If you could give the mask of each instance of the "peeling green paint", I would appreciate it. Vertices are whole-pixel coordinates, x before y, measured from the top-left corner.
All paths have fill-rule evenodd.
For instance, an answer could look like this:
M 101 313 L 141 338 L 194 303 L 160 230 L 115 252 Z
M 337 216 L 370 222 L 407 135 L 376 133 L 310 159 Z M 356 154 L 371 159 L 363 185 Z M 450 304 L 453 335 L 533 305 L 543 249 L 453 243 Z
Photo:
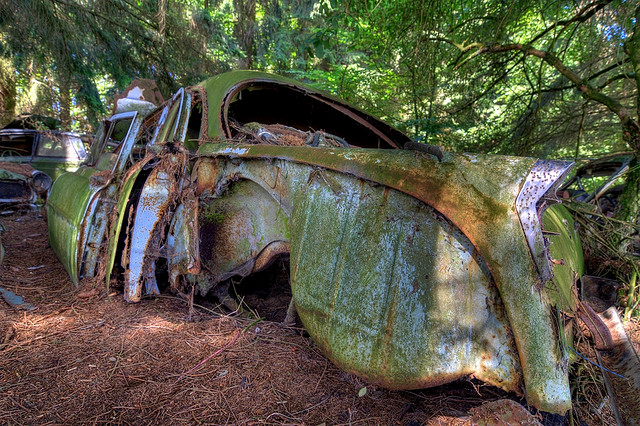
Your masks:
M 170 215 L 149 237 L 159 241 L 168 227 L 166 251 L 172 289 L 182 282 L 195 283 L 203 294 L 228 277 L 249 275 L 274 256 L 290 250 L 293 299 L 305 327 L 324 353 L 343 369 L 390 388 L 409 389 L 436 385 L 469 375 L 514 392 L 524 389 L 528 403 L 542 410 L 563 413 L 571 406 L 565 358 L 561 355 L 550 306 L 571 297 L 573 277 L 580 274 L 580 257 L 554 270 L 558 292 L 542 283 L 514 203 L 536 159 L 445 153 L 441 161 L 420 152 L 397 150 L 322 148 L 219 143 L 231 135 L 224 130 L 228 104 L 236 87 L 251 90 L 254 83 L 283 84 L 303 93 L 311 90 L 285 78 L 247 71 L 218 76 L 201 83 L 206 93 L 208 130 L 192 164 L 193 176 L 188 177 L 186 164 L 172 178 Z M 79 259 L 75 244 L 83 238 L 75 224 L 89 211 L 65 206 L 73 197 L 58 196 L 51 206 L 56 229 L 51 241 L 76 283 Z M 124 179 L 114 212 L 115 226 L 111 227 L 107 278 L 113 265 L 124 216 L 141 167 L 124 173 L 127 157 L 121 157 L 114 170 L 115 179 Z M 552 258 L 555 250 L 580 250 L 575 244 L 563 245 L 574 237 L 563 213 L 553 206 L 545 215 L 545 226 L 559 233 L 548 236 Z M 104 182 L 93 168 L 76 173 L 80 205 L 85 207 Z M 173 128 L 174 117 L 170 113 L 160 136 L 178 143 L 165 146 L 174 151 L 187 131 Z M 360 112 L 321 94 L 312 94 L 348 115 Z M 168 151 L 151 148 L 148 156 L 165 157 Z M 189 121 L 184 109 L 175 126 L 185 126 Z M 158 244 L 148 263 L 154 263 L 160 252 Z M 148 162 L 149 168 L 170 166 L 161 162 Z
M 419 200 L 432 207 L 461 231 L 485 261 L 499 291 L 518 349 L 528 401 L 545 411 L 564 412 L 571 406 L 566 363 L 558 349 L 549 302 L 545 294 L 539 292 L 540 285 L 537 271 L 531 257 L 514 204 L 523 182 L 536 160 L 527 158 L 501 157 L 499 161 L 494 156 L 446 154 L 442 162 L 412 152 L 357 149 L 342 150 L 329 148 L 279 147 L 260 145 L 203 144 L 197 154 L 204 156 L 244 159 L 243 164 L 252 159 L 262 161 L 266 158 L 279 159 L 298 164 L 322 168 L 365 179 L 396 190 Z M 321 230 L 330 239 L 333 231 L 328 225 Z M 297 178 L 304 182 L 313 180 L 311 175 Z M 292 274 L 298 274 L 303 270 L 292 266 Z M 291 231 L 293 252 L 295 245 L 295 232 Z M 333 354 L 333 346 L 327 345 L 324 349 Z M 340 189 L 330 185 L 332 194 Z M 290 168 L 285 172 L 291 181 Z M 319 175 L 317 181 L 325 180 Z M 297 226 L 292 222 L 291 230 Z

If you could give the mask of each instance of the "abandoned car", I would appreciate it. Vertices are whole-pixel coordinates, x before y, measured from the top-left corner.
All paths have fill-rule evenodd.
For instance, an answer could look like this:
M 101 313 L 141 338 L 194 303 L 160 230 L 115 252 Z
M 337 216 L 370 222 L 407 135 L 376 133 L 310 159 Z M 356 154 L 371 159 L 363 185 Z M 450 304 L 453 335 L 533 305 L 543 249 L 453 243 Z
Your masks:
M 503 389 L 524 394 L 529 404 L 547 412 L 564 413 L 571 405 L 568 371 L 571 320 L 580 306 L 575 285 L 583 270 L 581 246 L 570 215 L 557 201 L 554 193 L 572 164 L 524 158 L 447 153 L 435 148 L 412 143 L 406 136 L 379 120 L 332 97 L 283 77 L 241 70 L 216 77 L 180 91 L 159 107 L 138 99 L 119 99 L 116 114 L 103 122 L 84 165 L 78 171 L 61 175 L 54 183 L 47 202 L 50 243 L 75 284 L 85 277 L 116 278 L 124 284 L 124 296 L 130 303 L 159 292 L 159 284 L 187 293 L 193 288 L 204 295 L 233 276 L 246 276 L 264 269 L 278 256 L 289 254 L 292 303 L 306 329 L 322 351 L 341 368 L 390 389 L 425 388 L 472 376 Z
M 45 173 L 53 180 L 63 173 L 76 170 L 86 158 L 87 154 L 80 135 L 76 133 L 47 130 L 21 129 L 0 129 L 0 161 L 9 162 L 20 164 L 29 164 L 34 168 Z
M 5 162 L 0 162 L 0 206 L 19 205 L 33 205 L 39 198 L 43 199 L 51 185 L 51 180 L 48 175 L 40 171 L 36 170 L 28 164 L 17 164 Z

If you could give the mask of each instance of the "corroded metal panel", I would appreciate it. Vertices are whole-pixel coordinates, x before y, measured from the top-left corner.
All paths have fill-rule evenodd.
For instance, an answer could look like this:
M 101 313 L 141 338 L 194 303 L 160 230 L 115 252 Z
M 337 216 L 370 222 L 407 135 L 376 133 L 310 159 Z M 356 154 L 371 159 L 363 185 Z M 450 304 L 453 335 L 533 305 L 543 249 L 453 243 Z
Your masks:
M 87 221 L 83 223 L 83 230 L 80 235 L 84 234 L 82 245 L 84 251 L 79 263 L 80 267 L 80 277 L 87 276 L 93 277 L 96 271 L 96 267 L 99 261 L 99 256 L 102 251 L 102 242 L 109 224 L 109 215 L 115 203 L 113 200 L 117 194 L 115 186 L 111 185 L 101 191 L 100 197 L 95 197 L 90 205 L 87 217 Z
M 202 159 L 199 170 L 217 171 L 215 178 L 202 179 L 215 185 L 207 193 L 224 200 L 229 197 L 235 207 L 263 205 L 260 216 L 281 214 L 288 218 L 288 233 L 284 237 L 291 243 L 291 283 L 296 307 L 307 330 L 329 358 L 341 367 L 390 388 L 406 389 L 437 385 L 471 374 L 489 383 L 518 393 L 523 386 L 518 353 L 501 300 L 487 266 L 468 239 L 448 220 L 428 205 L 401 192 L 348 175 L 290 162 L 257 160 L 240 162 Z M 244 245 L 237 238 L 237 228 L 250 235 L 245 226 L 254 222 L 241 220 L 243 226 L 237 227 L 237 212 L 234 207 L 232 214 L 210 215 L 221 222 L 218 226 L 235 230 L 230 233 L 201 230 L 201 245 L 223 251 L 236 249 L 228 244 Z M 218 274 L 228 271 L 238 272 L 238 268 L 256 256 L 256 251 L 246 250 L 244 256 L 234 253 L 235 264 L 211 263 L 206 269 Z M 282 236 L 272 235 L 273 241 L 281 241 Z M 214 197 L 206 205 L 216 206 Z
M 204 269 L 210 272 L 207 283 L 201 282 L 201 291 L 206 293 L 210 286 L 236 275 L 244 276 L 254 271 L 255 261 L 267 246 L 276 241 L 285 241 L 288 237 L 288 215 L 277 201 L 261 186 L 250 180 L 240 180 L 224 189 L 224 196 L 209 199 L 205 198 L 201 199 L 198 221 L 199 225 L 200 258 Z M 263 258 L 266 263 L 269 259 Z
M 188 193 L 187 196 L 183 196 L 183 201 L 174 212 L 173 217 L 167 237 L 167 260 L 169 272 L 169 281 L 171 288 L 176 289 L 179 285 L 179 277 L 189 274 L 195 275 L 200 273 L 201 269 L 199 247 L 198 201 L 195 197 Z
M 292 209 L 291 226 L 291 283 L 296 308 L 306 328 L 319 346 L 340 368 L 360 374 L 370 382 L 397 389 L 410 389 L 434 386 L 470 375 L 508 390 L 519 391 L 522 377 L 515 343 L 509 333 L 509 323 L 485 262 L 477 255 L 468 239 L 445 218 L 427 205 L 395 190 L 329 171 L 324 171 L 302 188 Z
M 172 221 L 169 213 L 181 191 L 182 181 L 176 175 L 181 176 L 184 168 L 185 155 L 165 155 L 151 173 L 142 187 L 140 197 L 134 213 L 131 228 L 127 235 L 127 245 L 122 254 L 122 264 L 125 268 L 125 300 L 132 302 L 140 301 L 143 285 L 145 294 L 159 294 L 155 273 L 155 260 L 161 256 L 161 244 L 165 234 L 164 228 Z
M 544 288 L 532 258 L 515 206 L 516 199 L 526 178 L 535 162 L 534 159 L 503 157 L 498 161 L 493 156 L 445 154 L 441 162 L 414 152 L 355 149 L 344 150 L 327 148 L 277 147 L 261 145 L 244 146 L 217 144 L 203 144 L 198 153 L 203 156 L 236 158 L 246 163 L 251 159 L 281 159 L 289 163 L 304 164 L 356 176 L 389 187 L 424 202 L 450 221 L 470 242 L 485 261 L 500 294 L 515 339 L 522 368 L 527 399 L 533 405 L 550 412 L 564 412 L 571 406 L 567 372 L 567 361 L 558 349 L 557 338 Z M 291 171 L 278 162 L 288 182 L 292 180 Z
M 118 200 L 109 215 L 109 232 L 108 239 L 105 278 L 106 285 L 109 285 L 111 276 L 116 259 L 117 250 L 122 227 L 127 213 L 127 208 L 130 204 L 131 200 L 132 191 L 139 176 L 147 162 L 141 161 L 128 170 L 124 176 L 120 187 L 120 191 L 118 195 Z
M 91 212 L 91 205 L 95 206 L 94 201 L 97 193 L 104 188 L 104 184 L 96 184 L 91 180 L 93 170 L 85 169 L 80 169 L 77 173 L 61 175 L 54 183 L 50 194 L 57 194 L 48 198 L 47 205 L 47 219 L 49 230 L 49 241 L 51 246 L 70 276 L 73 283 L 77 286 L 79 278 L 80 262 L 84 247 L 86 231 L 86 224 L 83 219 Z
M 516 201 L 516 207 L 528 244 L 542 280 L 544 282 L 550 281 L 553 275 L 548 257 L 547 244 L 542 233 L 542 224 L 539 209 L 544 208 L 538 204 L 544 195 L 551 192 L 555 198 L 554 188 L 561 183 L 562 179 L 571 168 L 574 163 L 560 161 L 538 160 L 533 166 L 523 185 Z

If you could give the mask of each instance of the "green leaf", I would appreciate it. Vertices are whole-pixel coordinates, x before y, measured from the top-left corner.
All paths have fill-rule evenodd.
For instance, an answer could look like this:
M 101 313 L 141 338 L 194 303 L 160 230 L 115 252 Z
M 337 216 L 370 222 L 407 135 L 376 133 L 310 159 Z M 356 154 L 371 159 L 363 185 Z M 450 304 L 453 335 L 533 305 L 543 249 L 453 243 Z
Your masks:
M 359 390 L 358 395 L 360 397 L 362 397 L 366 395 L 367 391 L 367 387 L 365 387 L 367 386 L 363 387 Z

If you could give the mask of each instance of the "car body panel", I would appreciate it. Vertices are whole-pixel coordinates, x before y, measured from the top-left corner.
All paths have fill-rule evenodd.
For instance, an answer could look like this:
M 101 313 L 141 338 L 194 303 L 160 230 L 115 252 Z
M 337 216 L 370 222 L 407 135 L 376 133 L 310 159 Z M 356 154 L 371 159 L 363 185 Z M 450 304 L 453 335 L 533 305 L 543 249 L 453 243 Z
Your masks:
M 247 98 L 252 94 L 267 92 L 251 102 L 262 106 L 262 113 L 258 114 L 261 122 L 267 123 L 276 118 L 280 121 L 292 120 L 297 125 L 307 129 L 311 113 L 319 115 L 333 114 L 334 118 L 327 117 L 324 121 L 324 129 L 331 133 L 331 127 L 339 124 L 340 120 L 348 120 L 354 129 L 361 127 L 375 134 L 377 144 L 368 144 L 368 147 L 389 148 L 397 148 L 408 139 L 402 133 L 383 122 L 329 95 L 320 92 L 285 77 L 253 71 L 238 71 L 231 73 L 220 74 L 200 84 L 207 96 L 207 138 L 214 141 L 222 141 L 231 139 L 233 133 L 230 124 L 230 105 L 241 99 L 244 93 Z M 315 106 L 299 107 L 302 102 Z M 238 106 L 239 116 L 243 110 Z M 266 101 L 262 96 L 267 96 Z M 308 110 L 310 115 L 305 114 Z
M 87 157 L 80 135 L 75 133 L 54 131 L 44 131 L 25 129 L 1 129 L 0 134 L 0 155 L 3 161 L 21 164 L 27 163 L 50 176 L 53 181 L 63 173 L 76 170 Z
M 528 403 L 545 411 L 564 412 L 571 406 L 566 359 L 554 321 L 556 315 L 547 289 L 554 271 L 548 249 L 551 238 L 544 238 L 544 209 L 555 201 L 555 188 L 571 164 L 526 158 L 446 153 L 435 155 L 417 150 L 390 149 L 406 145 L 408 138 L 382 122 L 327 95 L 284 78 L 256 72 L 240 72 L 217 76 L 181 93 L 147 116 L 165 122 L 154 128 L 143 159 L 131 166 L 124 156 L 103 174 L 85 170 L 75 174 L 77 179 L 98 177 L 114 191 L 102 198 L 111 204 L 111 211 L 95 209 L 108 228 L 96 233 L 110 236 L 105 250 L 107 283 L 117 269 L 122 272 L 127 300 L 138 301 L 142 295 L 157 292 L 157 267 L 165 268 L 171 288 L 185 293 L 194 288 L 205 295 L 230 277 L 248 275 L 266 267 L 277 256 L 289 252 L 293 302 L 305 326 L 323 352 L 341 368 L 393 389 L 410 389 L 434 385 L 471 375 L 508 390 L 526 394 Z M 88 200 L 81 200 L 52 224 L 53 245 L 68 271 L 82 271 L 87 258 L 71 234 L 55 236 L 57 227 L 75 229 L 93 222 Z M 561 278 L 562 295 L 573 295 L 575 279 Z M 563 241 L 575 235 L 555 229 L 550 236 Z M 552 243 L 555 248 L 577 250 L 577 246 Z M 102 165 L 99 146 L 91 156 Z M 74 266 L 65 252 L 76 251 Z M 61 191 L 52 191 L 51 197 L 62 201 Z M 103 243 L 93 236 L 84 245 Z M 84 271 L 85 276 L 99 275 L 95 269 Z
M 77 285 L 80 273 L 79 268 L 80 257 L 83 251 L 86 228 L 81 226 L 82 221 L 85 216 L 95 210 L 97 193 L 106 187 L 103 183 L 92 179 L 92 175 L 97 172 L 93 169 L 83 168 L 76 173 L 70 174 L 64 174 L 55 181 L 50 194 L 55 195 L 49 198 L 47 204 L 47 214 L 50 244 L 70 276 L 73 283 Z M 95 207 L 90 210 L 90 206 Z
M 146 163 L 141 162 L 131 168 L 124 177 L 121 187 L 115 210 L 110 213 L 109 217 L 112 224 L 109 229 L 109 233 L 107 251 L 107 261 L 105 275 L 107 286 L 110 281 L 111 275 L 114 265 L 119 242 L 119 236 L 130 206 L 130 201 L 134 187 Z
M 291 286 L 297 311 L 313 339 L 330 359 L 344 369 L 389 388 L 411 389 L 441 384 L 470 374 L 506 389 L 520 391 L 522 375 L 515 342 L 509 330 L 509 322 L 486 264 L 459 230 L 430 206 L 397 190 L 344 173 L 322 169 L 294 161 L 253 159 L 234 164 L 232 160 L 218 155 L 217 188 L 229 185 L 221 198 L 201 198 L 200 247 L 202 264 L 215 267 L 220 279 L 225 279 L 227 270 L 239 274 L 256 271 L 265 252 L 276 243 L 290 243 Z M 205 212 L 216 212 L 207 221 Z M 217 261 L 223 250 L 225 262 Z M 241 205 L 252 206 L 239 211 Z
M 218 144 L 203 144 L 197 154 L 204 156 L 237 158 L 245 160 L 258 159 L 264 161 L 270 158 L 304 164 L 323 170 L 331 170 L 371 181 L 410 196 L 426 204 L 448 220 L 465 236 L 484 260 L 498 289 L 509 319 L 511 330 L 515 336 L 526 385 L 527 399 L 545 407 L 549 411 L 561 411 L 570 404 L 569 390 L 562 355 L 558 353 L 556 339 L 547 301 L 543 291 L 544 286 L 531 259 L 531 254 L 515 206 L 515 201 L 536 160 L 523 158 L 505 157 L 498 161 L 492 156 L 446 154 L 444 161 L 438 162 L 429 156 L 423 156 L 407 151 L 354 149 L 347 150 L 320 148 L 312 150 L 306 148 L 259 145 L 243 146 L 225 146 Z M 205 184 L 205 177 L 198 174 L 198 186 L 219 187 L 215 181 Z M 281 176 L 288 175 L 282 170 Z
M 44 198 L 48 189 L 51 185 L 51 180 L 49 176 L 42 172 L 35 169 L 27 164 L 20 164 L 4 162 L 0 162 L 0 205 L 30 205 L 36 202 L 40 198 Z
M 181 89 L 168 101 L 157 109 L 153 104 L 135 99 L 121 99 L 121 109 L 104 123 L 97 135 L 86 164 L 76 172 L 62 175 L 51 191 L 52 201 L 46 206 L 51 219 L 49 223 L 51 245 L 76 285 L 83 276 L 96 276 L 100 253 L 106 253 L 104 263 L 109 271 L 101 271 L 109 279 L 118 246 L 120 231 L 126 217 L 130 194 L 137 182 L 145 182 L 150 172 L 141 173 L 156 157 L 153 152 L 162 152 L 164 142 L 174 139 L 179 131 L 180 116 L 184 104 L 191 96 Z M 66 190 L 73 187 L 73 191 Z
M 127 125 L 126 133 L 118 144 L 118 152 L 106 151 L 97 159 L 95 165 L 85 165 L 76 173 L 65 173 L 57 179 L 51 189 L 47 210 L 51 246 L 60 259 L 75 285 L 83 275 L 84 260 L 88 255 L 91 265 L 95 267 L 95 258 L 107 231 L 108 212 L 117 199 L 119 182 L 117 177 L 121 175 L 144 116 L 135 112 L 129 112 L 116 115 L 108 122 L 114 124 L 110 131 L 103 131 L 96 143 L 107 146 L 119 122 Z
M 141 301 L 143 286 L 145 295 L 159 294 L 155 276 L 155 261 L 160 255 L 161 246 L 164 230 L 159 229 L 165 227 L 171 219 L 168 215 L 168 211 L 175 203 L 175 194 L 181 194 L 181 180 L 175 178 L 175 172 L 182 173 L 186 163 L 186 153 L 163 156 L 161 161 L 152 171 L 142 187 L 131 225 L 131 230 L 127 232 L 128 238 L 122 254 L 122 261 L 125 271 L 124 275 L 125 287 L 125 300 L 132 302 Z

